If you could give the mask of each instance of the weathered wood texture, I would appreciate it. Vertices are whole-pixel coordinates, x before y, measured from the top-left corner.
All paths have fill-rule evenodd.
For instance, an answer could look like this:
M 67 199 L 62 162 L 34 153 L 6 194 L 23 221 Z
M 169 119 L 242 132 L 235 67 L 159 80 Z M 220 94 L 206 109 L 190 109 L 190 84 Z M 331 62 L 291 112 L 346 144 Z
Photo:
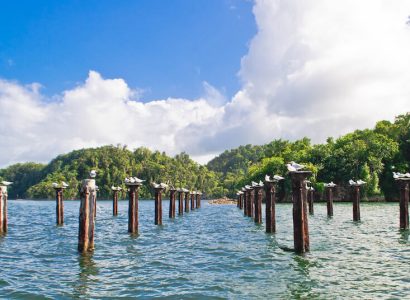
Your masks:
M 266 206 L 265 205 L 266 231 L 268 233 L 275 233 L 276 231 L 275 206 L 275 187 L 273 182 L 266 182 L 265 184 Z
M 253 190 L 249 190 L 248 195 L 247 216 L 253 218 L 254 214 L 254 190 L 252 189 Z
M 196 195 L 196 207 L 199 208 L 201 207 L 201 197 L 202 195 L 198 193 Z
M 260 224 L 262 223 L 262 191 L 263 187 L 255 187 L 254 190 L 254 219 L 255 223 Z
M 80 195 L 81 199 L 79 219 L 79 230 L 78 247 L 78 251 L 83 253 L 86 252 L 94 250 L 94 239 L 95 217 L 94 208 L 95 210 L 95 201 L 97 194 L 96 187 L 94 179 L 87 179 L 82 181 L 82 185 Z
M 308 200 L 309 214 L 312 215 L 314 214 L 314 191 L 312 190 L 308 190 Z
M 327 216 L 329 217 L 333 217 L 333 192 L 334 188 L 332 187 L 326 187 L 327 203 Z
M 184 205 L 185 211 L 186 213 L 190 211 L 189 206 L 189 197 L 190 193 L 188 192 L 186 192 L 185 195 L 185 201 Z
M 175 197 L 176 191 L 175 189 L 171 189 L 169 195 L 169 218 L 175 218 L 176 207 L 175 206 Z
M 310 247 L 308 224 L 307 199 L 306 178 L 311 175 L 311 172 L 305 171 L 300 172 L 290 172 L 292 183 L 293 210 L 294 241 L 294 248 L 295 252 L 299 253 L 303 253 L 309 251 Z
M 400 194 L 400 229 L 409 229 L 409 213 L 408 209 L 409 201 L 409 181 L 404 181 L 400 180 L 399 182 Z
M 64 213 L 63 194 L 63 189 L 61 188 L 57 188 L 55 189 L 56 195 L 56 224 L 60 226 L 64 224 Z
M 248 191 L 244 191 L 243 198 L 244 196 L 243 201 L 243 206 L 244 212 L 244 216 L 247 216 L 247 211 L 248 211 L 247 207 L 248 203 Z
M 352 186 L 352 192 L 353 210 L 353 221 L 359 221 L 361 220 L 360 211 L 360 186 Z
M 239 207 L 238 205 L 239 209 L 243 209 L 243 202 L 244 194 L 240 194 L 239 197 Z
M 8 199 L 7 186 L 0 186 L 0 234 L 4 234 L 6 233 L 8 229 L 7 214 L 7 203 Z
M 179 215 L 183 215 L 183 206 L 184 192 L 180 191 L 178 191 L 178 213 Z
M 194 210 L 195 208 L 195 195 L 196 194 L 192 193 L 191 192 L 190 197 L 191 210 Z
M 114 190 L 113 193 L 113 216 L 117 216 L 118 214 L 118 196 L 119 192 L 118 190 Z
M 138 234 L 139 227 L 138 212 L 138 198 L 139 186 L 135 185 L 130 185 L 128 186 L 129 192 L 129 197 L 128 218 L 128 232 L 132 234 Z
M 155 188 L 155 222 L 154 220 L 155 225 L 162 225 L 162 194 L 163 188 Z

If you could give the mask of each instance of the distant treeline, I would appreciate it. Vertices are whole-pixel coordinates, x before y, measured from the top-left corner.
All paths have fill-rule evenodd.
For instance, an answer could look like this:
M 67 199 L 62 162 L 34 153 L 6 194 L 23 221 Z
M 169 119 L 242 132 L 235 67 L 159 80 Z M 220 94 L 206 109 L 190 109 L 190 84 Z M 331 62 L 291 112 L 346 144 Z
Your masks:
M 263 180 L 265 174 L 286 174 L 285 162 L 293 161 L 306 165 L 313 173 L 311 180 L 319 194 L 323 189 L 323 183 L 333 181 L 340 186 L 346 186 L 349 179 L 361 179 L 369 183 L 364 188 L 364 196 L 385 196 L 388 200 L 397 197 L 397 190 L 391 172 L 410 172 L 410 113 L 396 117 L 395 122 L 379 121 L 373 129 L 356 130 L 337 139 L 329 138 L 326 143 L 313 145 L 309 139 L 305 138 L 292 142 L 279 139 L 264 145 L 248 145 L 225 151 L 204 166 L 196 164 L 185 152 L 169 158 L 164 152 L 153 152 L 146 148 L 139 148 L 132 151 L 125 146 L 107 146 L 78 150 L 57 157 L 48 164 L 26 163 L 16 164 L 0 170 L 0 178 L 14 182 L 9 191 L 9 198 L 31 198 L 35 199 L 54 198 L 54 192 L 51 186 L 51 182 L 65 180 L 70 186 L 65 193 L 65 198 L 77 198 L 81 180 L 87 177 L 91 168 L 98 171 L 97 184 L 100 188 L 99 198 L 111 198 L 110 185 L 119 185 L 125 188 L 122 182 L 126 176 L 135 176 L 147 180 L 147 184 L 141 188 L 140 198 L 152 198 L 152 191 L 149 186 L 150 182 L 169 182 L 175 186 L 201 190 L 208 198 L 226 195 L 233 197 L 238 189 L 251 181 Z M 290 190 L 290 183 L 287 178 L 280 186 L 279 194 L 282 199 Z

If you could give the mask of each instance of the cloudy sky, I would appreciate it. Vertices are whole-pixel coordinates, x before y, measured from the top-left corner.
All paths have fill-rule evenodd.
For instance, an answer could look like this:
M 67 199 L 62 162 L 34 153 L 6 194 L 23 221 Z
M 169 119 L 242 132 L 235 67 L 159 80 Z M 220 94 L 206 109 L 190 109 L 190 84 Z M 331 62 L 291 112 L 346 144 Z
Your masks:
M 295 139 L 308 136 L 315 142 L 322 142 L 329 136 L 338 136 L 358 128 L 372 127 L 376 121 L 383 119 L 393 120 L 393 116 L 410 111 L 410 1 L 406 0 L 285 0 L 258 0 L 254 1 L 226 0 L 120 1 L 48 1 L 9 1 L 0 12 L 0 166 L 26 161 L 46 162 L 59 154 L 80 148 L 111 144 L 125 144 L 132 148 L 143 146 L 173 154 L 185 151 L 199 162 L 205 162 L 222 151 L 243 144 L 262 144 L 276 138 Z

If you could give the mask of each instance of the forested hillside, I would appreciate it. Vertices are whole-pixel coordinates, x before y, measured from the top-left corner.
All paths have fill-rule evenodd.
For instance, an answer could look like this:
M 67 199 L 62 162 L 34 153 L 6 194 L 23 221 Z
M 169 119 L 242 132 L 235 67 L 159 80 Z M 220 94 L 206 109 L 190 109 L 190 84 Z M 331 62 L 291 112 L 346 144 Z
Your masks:
M 54 197 L 54 192 L 51 186 L 51 182 L 65 180 L 70 186 L 64 193 L 66 198 L 77 198 L 81 180 L 88 177 L 88 172 L 92 169 L 97 169 L 97 184 L 99 188 L 99 198 L 109 198 L 111 193 L 110 189 L 111 185 L 120 185 L 125 188 L 122 182 L 126 176 L 136 176 L 145 180 L 147 184 L 143 185 L 140 191 L 140 198 L 152 197 L 152 191 L 149 185 L 150 182 L 169 182 L 178 187 L 180 186 L 192 189 L 202 190 L 210 196 L 219 196 L 226 193 L 218 183 L 218 176 L 213 172 L 191 160 L 188 155 L 184 153 L 171 157 L 157 151 L 153 152 L 145 148 L 139 148 L 133 151 L 120 146 L 106 146 L 98 148 L 77 150 L 57 157 L 48 164 L 44 165 L 30 163 L 13 165 L 5 169 L 0 170 L 0 177 L 14 182 L 9 191 L 9 198 L 30 198 L 41 199 Z
M 184 153 L 171 157 L 157 151 L 153 152 L 145 148 L 139 148 L 132 151 L 123 146 L 106 146 L 93 149 L 77 150 L 57 157 L 46 165 L 31 163 L 16 164 L 0 170 L 0 178 L 14 182 L 9 191 L 10 198 L 54 198 L 54 193 L 50 183 L 62 180 L 68 182 L 70 186 L 65 193 L 66 198 L 77 198 L 81 180 L 87 177 L 91 168 L 98 171 L 97 184 L 100 188 L 99 198 L 111 198 L 110 185 L 121 185 L 125 176 L 136 176 L 147 181 L 140 191 L 141 198 L 153 197 L 148 183 L 155 181 L 169 182 L 178 187 L 203 190 L 208 197 L 218 197 L 224 195 L 235 196 L 235 191 L 251 181 L 263 180 L 265 174 L 286 174 L 285 163 L 293 160 L 307 166 L 313 173 L 311 180 L 319 193 L 323 188 L 323 183 L 333 181 L 341 186 L 345 186 L 349 179 L 362 179 L 369 183 L 365 187 L 365 196 L 385 196 L 388 200 L 398 195 L 392 176 L 392 171 L 410 172 L 410 113 L 396 117 L 395 122 L 379 121 L 373 129 L 358 130 L 335 139 L 329 138 L 325 144 L 312 144 L 308 137 L 292 142 L 284 140 L 275 140 L 267 144 L 255 146 L 251 145 L 241 146 L 235 149 L 227 150 L 204 166 L 197 164 Z M 288 179 L 281 184 L 279 191 L 281 197 L 290 190 L 290 183 Z
M 337 139 L 329 138 L 326 143 L 313 145 L 307 137 L 293 142 L 282 140 L 276 140 L 261 146 L 255 146 L 249 145 L 226 151 L 209 162 L 206 166 L 211 170 L 222 172 L 221 179 L 224 187 L 230 190 L 234 190 L 253 180 L 263 179 L 264 175 L 275 173 L 282 174 L 286 172 L 285 163 L 293 160 L 306 165 L 313 173 L 312 180 L 317 190 L 323 190 L 323 182 L 333 181 L 341 186 L 346 185 L 349 179 L 362 179 L 368 182 L 365 189 L 366 196 L 383 195 L 388 199 L 396 196 L 396 189 L 392 176 L 392 171 L 409 172 L 410 168 L 410 114 L 408 113 L 397 117 L 393 123 L 388 121 L 379 121 L 373 129 L 360 130 L 344 135 Z M 289 190 L 289 182 L 285 181 L 281 190 Z

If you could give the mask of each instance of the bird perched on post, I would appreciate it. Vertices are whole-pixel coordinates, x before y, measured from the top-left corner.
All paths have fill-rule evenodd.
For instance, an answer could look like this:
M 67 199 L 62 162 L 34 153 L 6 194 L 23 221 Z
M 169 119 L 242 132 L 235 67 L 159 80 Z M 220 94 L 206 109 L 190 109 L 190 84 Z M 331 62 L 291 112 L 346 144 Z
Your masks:
M 91 170 L 89 176 L 90 174 L 90 178 L 95 178 L 97 174 L 96 170 Z
M 1 181 L 1 185 L 6 186 L 8 186 L 12 184 L 12 182 L 5 181 Z
M 293 161 L 291 161 L 291 162 L 287 164 L 287 168 L 289 172 L 296 172 L 301 170 L 306 166 L 304 166 Z

